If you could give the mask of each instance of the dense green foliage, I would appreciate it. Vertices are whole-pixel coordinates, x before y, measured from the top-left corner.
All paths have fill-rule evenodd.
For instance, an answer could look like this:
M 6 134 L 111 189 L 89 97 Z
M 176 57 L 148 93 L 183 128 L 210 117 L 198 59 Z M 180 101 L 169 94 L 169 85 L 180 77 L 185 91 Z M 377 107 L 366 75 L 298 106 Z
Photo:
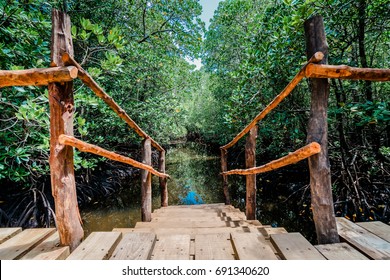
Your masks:
M 50 64 L 51 8 L 66 10 L 71 17 L 75 58 L 148 134 L 164 145 L 187 136 L 197 136 L 206 142 L 220 145 L 228 142 L 284 88 L 306 60 L 303 22 L 312 15 L 321 14 L 324 18 L 329 48 L 329 63 L 365 67 L 389 68 L 390 54 L 390 19 L 388 15 L 390 4 L 389 0 L 364 0 L 352 1 L 330 0 L 227 0 L 220 2 L 208 31 L 204 34 L 204 24 L 199 18 L 202 9 L 197 0 L 64 0 L 0 0 L 0 69 L 16 69 L 46 67 Z M 389 196 L 390 166 L 390 126 L 389 83 L 356 82 L 332 80 L 329 115 L 330 153 L 333 170 L 334 192 L 339 200 L 352 201 L 357 214 L 371 215 L 374 206 L 384 205 Z M 26 88 L 13 87 L 0 90 L 0 185 L 16 184 L 22 187 L 37 186 L 48 172 L 49 122 L 47 92 L 45 88 L 30 87 Z M 259 125 L 258 152 L 264 161 L 281 156 L 304 145 L 310 102 L 308 81 L 303 81 L 286 100 Z M 124 151 L 130 146 L 138 146 L 141 139 L 81 82 L 75 81 L 75 135 L 79 138 L 112 150 Z M 76 153 L 75 164 L 80 173 L 95 167 L 100 158 Z M 199 72 L 186 60 L 202 57 L 204 66 Z

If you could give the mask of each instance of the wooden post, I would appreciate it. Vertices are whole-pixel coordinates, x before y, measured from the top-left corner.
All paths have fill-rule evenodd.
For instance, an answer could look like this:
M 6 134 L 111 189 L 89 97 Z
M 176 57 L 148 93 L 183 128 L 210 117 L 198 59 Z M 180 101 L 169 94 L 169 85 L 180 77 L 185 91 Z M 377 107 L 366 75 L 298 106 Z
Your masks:
M 142 170 L 141 175 L 142 180 L 141 193 L 141 217 L 143 222 L 151 222 L 152 200 L 151 177 L 151 172 L 144 170 Z M 147 137 L 142 143 L 142 162 L 147 165 L 152 165 L 151 154 L 151 140 Z
M 222 174 L 223 182 L 223 190 L 225 198 L 225 203 L 226 205 L 230 205 L 231 204 L 229 191 L 228 184 L 228 179 L 227 175 Z M 221 149 L 221 168 L 222 172 L 226 172 L 227 170 L 227 150 L 225 149 Z
M 250 175 L 246 175 L 246 216 L 248 220 L 256 220 L 256 174 L 252 174 Z M 256 166 L 256 142 L 258 127 L 254 126 L 249 132 L 247 136 L 245 148 L 245 152 L 246 168 L 252 168 Z
M 161 207 L 167 207 L 168 205 L 168 195 L 167 182 L 167 178 L 164 178 L 160 177 L 159 180 L 161 195 Z M 166 172 L 165 151 L 160 151 L 159 154 L 159 172 L 164 173 Z
M 311 93 L 311 107 L 307 139 L 307 143 L 316 142 L 321 145 L 321 152 L 309 158 L 311 196 L 311 202 L 318 242 L 319 244 L 338 243 L 339 239 L 335 217 L 331 185 L 330 165 L 328 155 L 328 130 L 327 117 L 329 90 L 329 86 L 328 79 L 310 79 Z M 308 60 L 316 51 L 321 51 L 325 56 L 321 63 L 327 64 L 328 47 L 326 39 L 322 16 L 315 16 L 306 21 L 304 25 L 306 40 L 306 48 Z
M 73 136 L 73 119 L 74 113 L 73 82 L 66 82 L 62 83 L 49 83 L 49 90 L 50 122 L 50 157 L 49 161 L 50 167 L 52 192 L 54 197 L 56 218 L 57 226 L 60 238 L 61 245 L 69 245 L 71 250 L 75 249 L 84 237 L 84 233 L 81 224 L 81 220 L 78 207 L 74 173 L 73 156 L 73 147 L 62 145 L 58 142 L 59 135 L 63 134 Z M 52 10 L 52 34 L 51 57 L 52 65 L 59 66 L 64 66 L 61 57 L 63 52 L 73 53 L 73 47 L 71 35 L 71 24 L 69 16 L 57 10 Z

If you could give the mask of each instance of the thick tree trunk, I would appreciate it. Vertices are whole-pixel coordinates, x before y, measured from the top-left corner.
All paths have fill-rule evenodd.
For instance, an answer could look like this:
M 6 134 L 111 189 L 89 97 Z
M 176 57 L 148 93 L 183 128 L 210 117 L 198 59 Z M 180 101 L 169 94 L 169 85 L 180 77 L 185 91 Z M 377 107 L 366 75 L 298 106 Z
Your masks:
M 151 178 L 151 172 L 144 170 L 142 170 L 141 175 L 142 179 L 141 200 L 141 216 L 143 222 L 151 222 L 152 203 L 152 199 Z M 152 165 L 151 154 L 151 140 L 148 138 L 142 141 L 142 162 L 147 165 Z
M 58 138 L 62 134 L 73 136 L 73 119 L 74 113 L 73 82 L 65 82 L 60 84 L 56 83 L 49 84 L 50 125 L 50 167 L 52 191 L 54 199 L 57 224 L 61 245 L 69 245 L 71 250 L 75 249 L 79 244 L 83 238 L 84 234 L 81 224 L 81 220 L 78 207 L 74 173 L 73 156 L 73 147 L 60 144 Z M 53 23 L 52 32 L 51 59 L 53 64 L 57 66 L 64 66 L 61 57 L 64 52 L 73 53 L 73 47 L 71 35 L 71 24 L 69 16 L 54 9 L 52 15 L 52 19 Z
M 252 174 L 250 175 L 246 175 L 246 216 L 248 220 L 256 220 L 256 174 Z M 252 168 L 256 166 L 256 140 L 258 131 L 258 127 L 254 126 L 250 131 L 247 136 L 245 148 L 245 152 L 246 168 Z
M 339 242 L 339 239 L 335 217 L 331 185 L 330 165 L 328 155 L 328 130 L 327 117 L 329 90 L 328 79 L 311 79 L 311 105 L 310 118 L 308 128 L 307 143 L 316 142 L 321 145 L 321 152 L 309 158 L 310 179 L 312 207 L 318 242 L 320 244 L 335 243 Z M 325 57 L 321 63 L 326 64 L 327 62 L 328 49 L 322 17 L 316 16 L 306 20 L 304 26 L 305 30 L 307 55 L 308 59 L 316 52 L 320 51 L 324 53 Z

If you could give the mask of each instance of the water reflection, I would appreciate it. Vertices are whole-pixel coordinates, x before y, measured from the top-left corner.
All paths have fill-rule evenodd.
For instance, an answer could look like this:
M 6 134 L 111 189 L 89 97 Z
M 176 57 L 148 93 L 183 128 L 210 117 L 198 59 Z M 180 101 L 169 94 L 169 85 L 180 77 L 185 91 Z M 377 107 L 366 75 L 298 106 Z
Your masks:
M 186 204 L 219 203 L 223 201 L 223 195 L 219 178 L 219 172 L 220 164 L 219 157 L 209 155 L 206 149 L 199 145 L 193 143 L 189 143 L 184 147 L 177 147 L 168 150 L 166 160 L 167 164 L 166 169 L 171 178 L 168 182 L 169 201 L 169 205 Z M 140 209 L 141 205 L 140 178 L 129 180 L 128 185 L 122 186 L 121 190 L 113 196 L 103 199 L 98 203 L 82 210 L 81 214 L 83 221 L 83 226 L 86 236 L 95 231 L 110 231 L 114 228 L 127 227 L 134 227 L 141 217 Z M 152 207 L 155 209 L 160 207 L 160 194 L 158 184 L 158 178 L 153 176 L 152 184 L 153 196 Z

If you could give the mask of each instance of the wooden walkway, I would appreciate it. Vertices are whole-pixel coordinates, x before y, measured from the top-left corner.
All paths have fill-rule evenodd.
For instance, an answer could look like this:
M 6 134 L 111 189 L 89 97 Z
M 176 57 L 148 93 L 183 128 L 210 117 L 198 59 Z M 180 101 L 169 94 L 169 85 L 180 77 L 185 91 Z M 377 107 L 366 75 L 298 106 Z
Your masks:
M 117 228 L 110 232 L 92 232 L 71 254 L 68 247 L 58 247 L 59 239 L 56 230 L 51 228 L 41 229 L 27 229 L 23 231 L 19 228 L 6 228 L 0 229 L 0 259 L 63 259 L 78 260 L 82 259 L 95 260 L 109 259 L 114 260 L 217 260 L 270 260 L 287 259 L 310 260 L 385 259 L 390 259 L 390 227 L 380 222 L 353 223 L 343 218 L 337 218 L 338 230 L 343 243 L 313 246 L 299 233 L 289 233 L 283 228 L 274 228 L 264 225 L 257 221 L 246 220 L 245 215 L 234 207 L 221 204 L 208 204 L 189 206 L 172 206 L 156 210 L 152 215 L 152 221 L 148 223 L 142 222 L 137 223 L 135 228 Z

